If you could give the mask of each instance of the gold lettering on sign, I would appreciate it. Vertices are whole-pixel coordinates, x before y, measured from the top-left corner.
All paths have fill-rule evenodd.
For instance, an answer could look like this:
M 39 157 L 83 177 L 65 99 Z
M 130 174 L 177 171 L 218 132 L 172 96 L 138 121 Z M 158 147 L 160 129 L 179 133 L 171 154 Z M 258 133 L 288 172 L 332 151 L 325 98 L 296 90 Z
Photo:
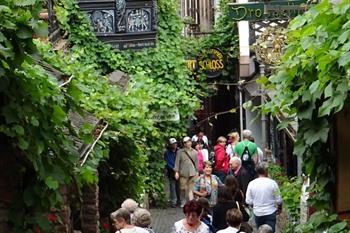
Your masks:
M 187 60 L 187 65 L 188 69 L 193 70 L 191 71 L 195 70 L 197 61 L 195 60 Z

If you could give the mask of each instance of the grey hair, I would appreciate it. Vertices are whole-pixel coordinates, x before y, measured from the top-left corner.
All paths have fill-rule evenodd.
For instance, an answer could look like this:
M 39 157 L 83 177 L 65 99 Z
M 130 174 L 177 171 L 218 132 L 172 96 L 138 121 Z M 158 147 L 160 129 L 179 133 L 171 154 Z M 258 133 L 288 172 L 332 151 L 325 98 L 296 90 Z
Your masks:
M 115 211 L 110 214 L 110 218 L 113 220 L 116 220 L 118 218 L 122 218 L 128 223 L 130 223 L 130 213 L 127 209 L 123 208 L 119 208 L 119 209 Z
M 131 213 L 132 213 L 137 209 L 139 204 L 134 200 L 130 198 L 126 199 L 121 205 L 121 207 L 127 210 Z
M 261 225 L 258 230 L 258 233 L 273 233 L 273 231 L 272 227 L 266 224 L 262 225 Z
M 241 159 L 239 157 L 235 156 L 230 159 L 230 164 L 235 161 L 237 161 L 240 166 L 242 163 Z
M 267 173 L 268 169 L 268 163 L 266 162 L 260 162 L 256 168 L 256 173 L 257 171 L 258 175 L 262 175 Z
M 247 129 L 246 129 L 242 131 L 242 135 L 243 139 L 249 139 L 251 137 L 252 133 L 252 131 Z
M 151 223 L 151 215 L 149 211 L 145 209 L 141 208 L 138 208 L 134 213 L 132 219 L 132 223 L 136 226 L 144 228 L 149 227 Z

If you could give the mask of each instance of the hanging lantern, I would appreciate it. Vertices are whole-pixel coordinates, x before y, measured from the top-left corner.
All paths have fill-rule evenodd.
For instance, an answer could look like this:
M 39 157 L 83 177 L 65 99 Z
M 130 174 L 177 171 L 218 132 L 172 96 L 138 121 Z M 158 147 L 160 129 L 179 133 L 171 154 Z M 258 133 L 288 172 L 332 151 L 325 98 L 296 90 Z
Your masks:
M 274 65 L 278 65 L 281 61 L 285 45 L 286 39 L 286 29 L 281 27 L 268 27 L 259 37 L 256 42 L 255 49 L 256 54 L 258 60 L 267 65 L 274 66 Z

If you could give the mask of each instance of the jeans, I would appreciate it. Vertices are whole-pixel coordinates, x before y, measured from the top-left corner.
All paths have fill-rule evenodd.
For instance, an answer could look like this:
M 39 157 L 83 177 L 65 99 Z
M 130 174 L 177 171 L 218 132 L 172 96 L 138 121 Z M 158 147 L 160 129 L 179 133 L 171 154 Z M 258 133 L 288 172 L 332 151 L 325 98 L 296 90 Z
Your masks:
M 254 215 L 255 220 L 257 228 L 258 228 L 262 225 L 266 224 L 270 226 L 272 228 L 273 232 L 275 232 L 276 218 L 276 212 L 273 213 L 273 214 L 262 216 L 258 216 Z
M 179 186 L 178 182 L 175 178 L 171 177 L 169 177 L 169 181 L 170 195 L 170 200 L 172 205 L 176 205 L 178 200 L 178 202 L 180 201 L 179 194 Z

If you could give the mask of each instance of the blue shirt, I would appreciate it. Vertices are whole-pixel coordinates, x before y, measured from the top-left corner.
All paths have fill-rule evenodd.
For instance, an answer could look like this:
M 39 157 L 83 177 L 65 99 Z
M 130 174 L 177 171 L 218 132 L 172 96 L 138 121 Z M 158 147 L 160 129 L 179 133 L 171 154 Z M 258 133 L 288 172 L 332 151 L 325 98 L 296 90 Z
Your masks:
M 164 155 L 164 159 L 166 162 L 166 166 L 168 171 L 173 171 L 173 170 L 175 166 L 175 161 L 176 157 L 177 149 L 174 151 L 171 149 L 167 149 L 167 150 Z

